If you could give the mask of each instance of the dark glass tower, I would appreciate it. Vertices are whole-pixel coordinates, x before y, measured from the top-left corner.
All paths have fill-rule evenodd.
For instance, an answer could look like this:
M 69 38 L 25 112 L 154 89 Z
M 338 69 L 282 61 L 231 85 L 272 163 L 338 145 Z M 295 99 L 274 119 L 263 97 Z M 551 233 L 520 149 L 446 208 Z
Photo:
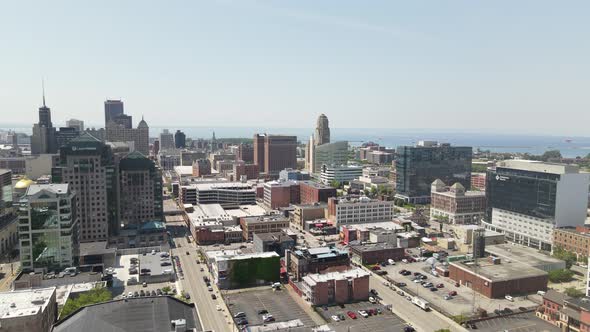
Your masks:
M 428 203 L 430 200 L 430 191 L 432 182 L 440 178 L 444 183 L 460 183 L 469 190 L 471 179 L 472 147 L 456 147 L 449 144 L 438 144 L 435 142 L 426 142 L 415 146 L 401 146 L 397 148 L 396 167 L 396 188 L 397 196 L 412 203 Z

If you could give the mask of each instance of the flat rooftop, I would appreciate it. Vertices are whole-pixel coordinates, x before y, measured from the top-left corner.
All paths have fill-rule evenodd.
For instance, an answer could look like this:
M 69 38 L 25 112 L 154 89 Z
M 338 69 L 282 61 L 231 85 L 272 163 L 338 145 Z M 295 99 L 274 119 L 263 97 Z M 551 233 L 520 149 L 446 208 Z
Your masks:
M 355 245 L 351 246 L 352 250 L 357 250 L 361 252 L 367 252 L 383 250 L 390 249 L 394 249 L 398 248 L 397 246 L 392 244 L 386 243 L 367 243 L 369 244 Z
M 235 182 L 215 182 L 213 183 L 199 183 L 191 184 L 185 187 L 199 190 L 197 191 L 206 191 L 222 189 L 246 190 L 250 190 L 254 192 L 254 190 L 251 185 L 247 183 Z
M 271 216 L 266 216 L 250 217 L 244 218 L 244 220 L 248 225 L 255 224 L 259 224 L 275 222 L 289 222 L 289 219 L 281 215 L 269 215 Z
M 383 221 L 385 222 L 366 223 L 360 224 L 356 224 L 344 225 L 341 227 L 345 227 L 350 230 L 381 230 L 396 231 L 400 231 L 404 229 L 402 226 L 392 221 Z
M 175 166 L 174 169 L 175 172 L 180 176 L 192 176 L 192 166 Z
M 303 279 L 306 283 L 310 285 L 314 285 L 320 282 L 325 282 L 331 280 L 341 280 L 353 278 L 358 278 L 368 276 L 370 275 L 369 272 L 359 268 L 355 268 L 341 272 L 332 272 L 320 274 L 316 273 L 306 275 Z
M 47 288 L 43 288 L 20 290 L 0 293 L 0 319 L 8 319 L 14 317 L 21 316 L 19 317 L 37 315 L 41 311 L 45 311 L 50 299 L 56 291 L 56 287 L 49 287 Z
M 264 258 L 279 257 L 279 255 L 275 252 L 271 252 L 253 253 L 230 254 L 229 255 L 227 251 L 223 254 L 215 256 L 215 261 L 220 262 L 218 261 L 240 260 L 245 260 L 255 258 Z
M 97 255 L 113 254 L 117 253 L 115 248 L 107 248 L 108 242 L 104 241 L 99 242 L 92 242 L 80 243 L 80 256 Z
M 523 263 L 521 264 L 539 268 L 548 265 L 555 265 L 564 264 L 565 269 L 565 263 L 564 261 L 539 252 L 535 249 L 527 247 L 508 244 L 499 244 L 497 245 L 489 245 L 485 247 L 485 251 L 490 254 L 499 257 L 504 261 L 507 259 L 513 261 Z
M 547 272 L 519 262 L 511 261 L 510 262 L 502 260 L 500 264 L 494 264 L 484 259 L 479 259 L 477 268 L 472 261 L 468 261 L 454 262 L 450 263 L 451 266 L 455 266 L 461 269 L 466 270 L 485 279 L 490 282 L 496 282 L 527 278 L 543 276 L 547 276 Z
M 538 161 L 526 160 L 506 160 L 497 163 L 496 167 L 517 169 L 521 170 L 537 172 L 545 173 L 558 174 L 564 174 L 579 173 L 579 167 L 576 165 L 570 165 L 555 163 L 550 163 Z

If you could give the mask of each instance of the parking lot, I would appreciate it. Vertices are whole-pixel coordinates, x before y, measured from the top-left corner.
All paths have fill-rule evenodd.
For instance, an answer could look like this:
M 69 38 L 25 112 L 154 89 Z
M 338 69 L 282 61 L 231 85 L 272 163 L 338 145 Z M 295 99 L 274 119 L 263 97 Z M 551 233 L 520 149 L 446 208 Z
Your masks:
M 403 290 L 408 290 L 436 306 L 445 310 L 451 315 L 458 315 L 472 312 L 473 308 L 477 308 L 481 307 L 489 313 L 493 313 L 496 309 L 503 309 L 507 307 L 519 311 L 519 307 L 532 308 L 538 304 L 530 300 L 520 297 L 514 297 L 514 303 L 504 299 L 491 299 L 473 291 L 468 287 L 464 286 L 456 287 L 454 281 L 449 278 L 433 276 L 430 272 L 430 265 L 424 262 L 404 263 L 399 262 L 394 265 L 390 265 L 380 268 L 388 272 L 388 277 L 398 282 L 403 282 L 408 285 Z M 427 281 L 433 283 L 434 285 L 443 284 L 443 288 L 438 288 L 437 291 L 431 291 L 420 284 L 413 282 L 414 272 L 419 272 L 427 276 Z M 449 301 L 442 298 L 451 291 L 456 291 L 457 295 L 453 296 Z M 404 269 L 411 271 L 413 275 L 403 276 L 398 272 Z
M 165 287 L 169 287 L 172 289 L 176 289 L 176 284 L 173 282 L 149 283 L 147 287 L 143 287 L 141 283 L 135 284 L 129 284 L 129 278 L 132 277 L 138 278 L 139 274 L 131 275 L 129 273 L 129 268 L 131 265 L 131 258 L 133 257 L 138 258 L 138 255 L 122 255 L 116 257 L 116 263 L 113 267 L 115 273 L 113 275 L 113 286 L 111 290 L 115 298 L 120 298 L 124 295 L 127 296 L 129 292 L 133 293 L 138 292 L 138 295 L 142 289 L 145 293 L 149 291 L 150 295 L 152 291 L 156 291 Z
M 407 324 L 383 306 L 379 304 L 373 304 L 367 301 L 355 303 L 345 304 L 343 309 L 341 306 L 329 306 L 324 309 L 320 307 L 317 308 L 318 313 L 323 317 L 336 332 L 369 332 L 402 331 Z M 358 310 L 377 309 L 378 307 L 381 311 L 381 314 L 373 315 L 365 318 L 359 314 Z M 330 317 L 340 314 L 344 316 L 344 320 L 336 322 Z M 354 313 L 357 317 L 355 320 L 346 314 L 350 311 Z
M 286 290 L 274 291 L 270 289 L 258 289 L 225 295 L 225 299 L 232 316 L 239 312 L 244 312 L 248 321 L 250 326 L 261 325 L 263 324 L 262 316 L 257 314 L 259 310 L 267 310 L 274 318 L 276 322 L 282 322 L 296 319 L 300 319 L 305 326 L 314 326 L 315 324 L 312 319 L 291 297 Z
M 521 332 L 558 332 L 562 330 L 536 317 L 532 311 L 528 313 L 524 313 L 511 316 L 499 317 L 475 323 L 477 329 L 470 329 L 470 331 L 496 332 L 500 331 Z

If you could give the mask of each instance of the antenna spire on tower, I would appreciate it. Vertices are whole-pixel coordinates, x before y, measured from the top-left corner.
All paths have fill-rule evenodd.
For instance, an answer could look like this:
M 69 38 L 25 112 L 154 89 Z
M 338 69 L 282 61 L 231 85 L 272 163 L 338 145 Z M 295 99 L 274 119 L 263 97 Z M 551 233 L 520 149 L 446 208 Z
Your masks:
M 45 96 L 44 81 L 43 77 L 42 80 L 42 93 L 43 107 L 46 107 Z

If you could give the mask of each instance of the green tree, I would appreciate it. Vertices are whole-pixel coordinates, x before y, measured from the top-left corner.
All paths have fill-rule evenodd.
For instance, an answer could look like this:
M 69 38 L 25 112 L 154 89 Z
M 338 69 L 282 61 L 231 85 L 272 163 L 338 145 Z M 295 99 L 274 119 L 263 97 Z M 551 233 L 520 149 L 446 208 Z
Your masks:
M 111 292 L 107 289 L 102 287 L 98 287 L 91 290 L 87 292 L 83 293 L 77 297 L 68 299 L 63 308 L 61 312 L 60 317 L 66 317 L 80 308 L 86 306 L 93 304 L 105 302 L 112 300 L 112 296 Z
M 555 270 L 548 272 L 549 280 L 554 283 L 562 282 L 566 282 L 571 280 L 573 276 L 573 272 L 571 270 L 565 269 L 561 269 L 559 270 Z
M 540 158 L 541 160 L 546 161 L 556 159 L 562 159 L 562 156 L 559 150 L 548 150 L 550 151 L 546 151 Z
M 571 268 L 571 267 L 577 260 L 577 258 L 575 254 L 565 250 L 563 248 L 559 247 L 555 247 L 553 250 L 553 255 L 554 257 L 565 261 L 566 265 L 566 268 Z
M 333 180 L 330 182 L 330 186 L 334 188 L 341 188 L 342 184 L 338 181 L 337 180 Z
M 162 292 L 165 293 L 170 293 L 171 291 L 171 287 L 167 286 L 166 286 L 162 288 Z
M 571 297 L 578 298 L 582 297 L 585 295 L 584 292 L 579 290 L 574 287 L 569 287 L 565 289 L 565 294 Z

